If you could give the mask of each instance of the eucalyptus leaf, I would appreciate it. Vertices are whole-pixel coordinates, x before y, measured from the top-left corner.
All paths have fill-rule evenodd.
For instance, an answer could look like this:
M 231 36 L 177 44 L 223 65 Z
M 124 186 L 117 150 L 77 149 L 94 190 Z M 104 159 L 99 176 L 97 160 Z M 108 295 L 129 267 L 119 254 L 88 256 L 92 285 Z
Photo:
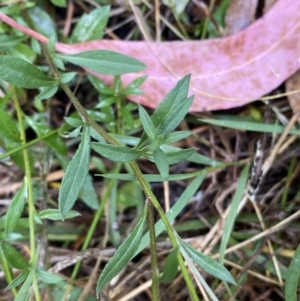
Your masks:
M 56 57 L 60 58 L 74 64 L 90 70 L 101 74 L 114 75 L 121 75 L 127 73 L 137 72 L 141 71 L 146 68 L 145 64 L 141 62 L 134 58 L 116 52 L 104 50 L 94 50 L 96 51 L 91 51 L 79 53 L 71 55 L 56 54 Z
M 18 250 L 7 242 L 2 240 L 0 244 L 0 248 L 5 259 L 12 267 L 20 270 L 24 269 L 28 267 L 29 267 L 29 263 Z
M 20 218 L 22 214 L 27 196 L 27 183 L 25 182 L 24 181 L 21 187 L 11 202 L 7 210 L 6 218 L 5 223 L 5 233 L 8 237 L 10 233 L 12 233 Z
M 73 206 L 77 198 L 79 193 L 83 186 L 87 175 L 89 166 L 90 150 L 90 140 L 89 127 L 85 126 L 83 129 L 82 140 L 74 156 L 68 166 L 64 175 L 60 189 L 58 199 L 60 212 L 63 218 L 65 218 L 67 214 Z
M 109 144 L 93 142 L 91 145 L 92 149 L 104 157 L 105 157 L 113 161 L 120 162 L 127 162 L 132 161 L 140 157 L 143 154 L 139 151 L 125 146 L 118 146 Z
M 0 78 L 6 81 L 11 84 L 21 88 L 33 89 L 48 86 L 52 86 L 57 84 L 57 80 L 52 79 L 46 76 L 45 74 L 32 64 L 22 59 L 7 55 L 0 55 Z
M 134 255 L 140 243 L 141 237 L 142 237 L 148 209 L 148 206 L 145 206 L 141 217 L 139 221 L 125 241 L 123 242 L 117 250 L 114 255 L 105 266 L 98 280 L 96 290 L 98 298 L 100 292 L 108 282 L 120 272 L 128 263 Z

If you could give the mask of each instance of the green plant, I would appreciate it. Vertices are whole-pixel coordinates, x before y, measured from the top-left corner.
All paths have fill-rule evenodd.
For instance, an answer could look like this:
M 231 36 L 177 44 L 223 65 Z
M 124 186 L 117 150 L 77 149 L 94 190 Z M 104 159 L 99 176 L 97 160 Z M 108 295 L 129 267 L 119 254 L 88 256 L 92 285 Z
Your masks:
M 65 73 L 61 75 L 53 63 L 53 57 L 79 64 L 84 67 L 93 67 L 96 72 L 111 72 L 115 77 L 114 87 L 110 88 L 102 84 L 101 88 L 105 95 L 104 102 L 113 97 L 117 102 L 122 100 L 128 91 L 137 90 L 144 78 L 137 80 L 125 89 L 121 87 L 120 74 L 140 70 L 143 66 L 140 62 L 116 53 L 105 51 L 97 51 L 70 56 L 57 55 L 52 52 L 52 58 L 45 47 L 45 53 L 53 69 L 54 77 L 49 77 L 32 64 L 13 56 L 5 55 L 0 56 L 0 78 L 18 87 L 27 89 L 49 87 L 54 94 L 59 85 L 67 94 L 77 110 L 76 114 L 65 119 L 67 123 L 60 131 L 71 130 L 71 137 L 80 137 L 80 142 L 76 153 L 67 166 L 60 189 L 58 201 L 58 209 L 47 209 L 37 212 L 34 206 L 33 196 L 29 193 L 31 184 L 31 170 L 29 162 L 27 148 L 23 149 L 26 175 L 24 184 L 12 203 L 6 215 L 5 234 L 1 243 L 2 260 L 9 263 L 5 270 L 10 288 L 22 284 L 21 288 L 17 293 L 15 301 L 30 297 L 31 292 L 28 288 L 33 285 L 36 299 L 40 300 L 38 285 L 38 279 L 47 283 L 54 283 L 61 280 L 59 276 L 40 270 L 36 260 L 38 252 L 35 239 L 36 223 L 41 223 L 42 219 L 63 220 L 74 217 L 81 213 L 71 210 L 86 182 L 90 160 L 90 150 L 94 150 L 102 156 L 116 162 L 129 164 L 131 170 L 130 174 L 139 182 L 146 197 L 145 207 L 135 227 L 128 237 L 120 246 L 114 256 L 105 267 L 99 278 L 97 288 L 97 296 L 112 278 L 119 273 L 141 248 L 146 247 L 145 241 L 149 241 L 148 234 L 143 235 L 147 214 L 150 224 L 150 241 L 153 265 L 153 300 L 159 300 L 159 278 L 157 262 L 155 255 L 155 238 L 165 227 L 173 247 L 177 254 L 177 259 L 193 300 L 199 299 L 184 264 L 182 256 L 189 261 L 189 266 L 196 272 L 192 259 L 206 271 L 222 280 L 235 283 L 228 271 L 220 264 L 190 247 L 179 238 L 170 222 L 179 212 L 172 216 L 172 210 L 166 216 L 146 179 L 135 162 L 139 157 L 144 157 L 156 164 L 162 180 L 166 181 L 170 179 L 168 166 L 177 163 L 195 155 L 195 149 L 168 149 L 166 145 L 188 136 L 190 132 L 180 132 L 174 131 L 186 114 L 192 102 L 192 97 L 187 97 L 189 81 L 189 76 L 184 77 L 165 98 L 150 117 L 144 108 L 139 107 L 139 115 L 144 132 L 133 148 L 119 142 L 127 136 L 115 136 L 102 128 L 92 117 L 92 111 L 88 113 L 81 105 L 66 83 L 75 78 L 73 73 Z M 31 258 L 29 262 L 12 246 L 10 236 L 23 212 L 24 202 L 28 197 Z M 47 134 L 47 130 L 41 123 L 35 122 L 29 117 L 24 118 L 21 111 L 19 117 L 20 129 L 16 128 L 10 116 L 5 110 L 6 103 L 1 112 L 1 118 L 7 126 L 2 127 L 1 133 L 4 141 L 23 142 L 24 147 L 26 142 L 18 137 L 25 131 L 21 126 L 26 120 L 27 125 L 34 129 L 39 137 Z M 157 232 L 153 219 L 152 206 L 158 211 L 163 224 Z M 9 265 L 22 271 L 20 275 L 12 281 Z M 190 184 L 194 193 L 204 177 L 200 176 L 196 183 Z M 14 87 L 11 92 L 15 100 L 16 109 L 20 110 Z M 94 219 L 98 221 L 103 209 L 100 205 Z M 98 66 L 94 63 L 96 57 L 104 63 Z M 91 78 L 93 84 L 101 85 L 99 80 Z M 54 143 L 48 144 L 58 150 Z M 66 154 L 64 148 L 60 154 Z M 213 297 L 213 292 L 207 291 Z
M 116 186 L 116 179 L 125 179 L 120 170 L 124 165 L 128 171 L 127 177 L 131 181 L 137 181 L 145 196 L 145 205 L 141 208 L 136 225 L 127 238 L 119 247 L 115 254 L 102 271 L 98 280 L 96 292 L 98 296 L 106 284 L 123 269 L 130 260 L 150 244 L 152 268 L 152 283 L 153 300 L 159 300 L 159 281 L 172 278 L 165 270 L 163 279 L 160 276 L 156 253 L 156 236 L 166 229 L 175 254 L 171 259 L 180 269 L 186 282 L 192 300 L 199 300 L 191 278 L 184 263 L 184 258 L 198 281 L 202 283 L 213 300 L 217 299 L 198 273 L 195 263 L 208 273 L 222 280 L 235 284 L 234 280 L 224 266 L 192 248 L 179 237 L 171 223 L 184 207 L 203 181 L 206 170 L 191 174 L 179 175 L 169 175 L 169 166 L 187 159 L 193 162 L 219 164 L 198 154 L 194 148 L 182 149 L 168 145 L 190 136 L 190 131 L 175 131 L 187 113 L 194 98 L 187 96 L 190 77 L 186 76 L 174 87 L 150 116 L 142 106 L 138 107 L 138 119 L 133 113 L 137 106 L 123 103 L 127 95 L 141 93 L 140 86 L 146 78 L 141 76 L 126 87 L 122 87 L 121 76 L 126 73 L 139 71 L 145 68 L 144 64 L 134 59 L 115 52 L 103 50 L 67 55 L 57 54 L 54 49 L 55 35 L 45 27 L 43 32 L 53 36 L 47 46 L 34 43 L 37 54 L 41 48 L 50 68 L 32 64 L 36 57 L 36 52 L 31 57 L 31 63 L 19 57 L 8 47 L 0 57 L 0 78 L 6 95 L 0 102 L 0 142 L 6 152 L 1 155 L 1 159 L 11 156 L 13 162 L 25 171 L 24 183 L 15 196 L 3 218 L 1 240 L 0 244 L 1 262 L 8 284 L 15 296 L 15 300 L 28 300 L 34 293 L 36 300 L 41 300 L 40 290 L 41 284 L 58 286 L 63 280 L 60 276 L 44 270 L 38 264 L 40 249 L 36 239 L 45 220 L 53 221 L 71 219 L 81 214 L 72 209 L 79 195 L 90 208 L 95 209 L 95 214 L 82 249 L 86 249 L 89 245 L 96 226 L 103 212 L 106 201 L 111 197 Z M 37 209 L 35 205 L 37 194 L 42 190 L 36 189 L 33 182 L 35 153 L 30 152 L 28 147 L 41 141 L 54 151 L 54 157 L 65 170 L 58 196 L 58 208 L 48 207 L 47 202 L 44 209 Z M 165 213 L 161 207 L 149 184 L 148 175 L 143 175 L 136 162 L 141 156 L 156 164 L 159 175 L 152 175 L 152 180 L 165 181 L 183 178 L 195 178 L 169 212 Z M 88 80 L 100 93 L 100 102 L 87 111 L 80 103 L 69 87 L 76 78 L 76 72 L 65 72 L 65 61 L 97 72 L 114 76 L 113 88 L 108 86 L 96 77 L 89 76 Z M 99 204 L 88 173 L 92 150 L 103 157 L 115 162 L 108 184 L 107 193 Z M 61 90 L 65 92 L 76 109 L 69 117 L 65 117 L 65 124 L 54 130 L 50 128 L 44 113 L 47 108 L 47 100 Z M 36 115 L 28 116 L 22 109 L 20 102 L 21 89 L 40 89 L 34 100 Z M 79 140 L 77 151 L 71 160 L 68 159 L 66 145 L 62 137 Z M 26 259 L 13 244 L 19 240 L 30 242 L 30 260 Z M 49 18 L 36 7 L 28 13 L 34 24 L 39 22 L 38 18 Z M 25 208 L 28 212 L 28 219 L 23 221 L 29 231 L 29 238 L 18 229 Z M 106 25 L 108 9 L 95 11 L 91 18 L 98 18 L 99 14 L 103 16 L 102 27 Z M 30 127 L 38 137 L 29 143 L 26 139 L 26 131 Z M 11 45 L 17 45 L 25 39 L 13 38 L 5 41 Z M 133 130 L 141 134 L 140 138 L 129 137 L 125 134 Z M 153 210 L 158 212 L 161 219 L 155 226 Z M 13 109 L 16 113 L 18 121 L 17 127 L 9 111 Z M 109 174 L 101 166 L 101 161 L 97 161 L 100 170 L 104 172 L 103 177 L 109 178 Z M 94 38 L 94 31 L 86 31 L 86 39 Z M 75 267 L 72 277 L 74 281 L 80 265 L 80 261 Z M 14 279 L 11 268 L 19 270 L 20 274 Z M 143 233 L 148 216 L 149 233 Z M 75 30 L 71 40 L 78 41 L 79 36 Z M 111 241 L 120 245 L 120 236 Z M 98 122 L 106 122 L 106 128 L 101 127 Z M 111 222 L 113 221 L 115 212 L 111 210 Z M 117 114 L 113 113 L 112 106 L 116 106 Z M 83 15 L 82 22 L 91 22 L 84 19 L 88 17 Z

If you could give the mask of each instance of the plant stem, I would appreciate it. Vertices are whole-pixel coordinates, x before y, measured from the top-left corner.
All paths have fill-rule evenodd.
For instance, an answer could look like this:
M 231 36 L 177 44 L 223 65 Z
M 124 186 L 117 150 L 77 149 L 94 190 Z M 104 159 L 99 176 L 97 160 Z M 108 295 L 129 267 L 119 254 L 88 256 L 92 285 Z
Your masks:
M 35 144 L 58 133 L 59 131 L 59 129 L 58 129 L 51 131 L 46 134 L 35 139 L 25 143 L 9 151 L 5 152 L 5 153 L 0 155 L 0 160 L 1 160 L 19 151 L 29 147 L 30 146 Z
M 29 222 L 30 242 L 30 250 L 31 256 L 30 261 L 32 262 L 34 258 L 36 252 L 35 237 L 35 226 L 34 217 L 35 211 L 33 193 L 31 178 L 31 169 L 29 156 L 28 151 L 25 147 L 23 150 L 23 154 L 25 170 L 25 177 L 24 179 L 27 184 L 27 189 L 28 197 L 27 195 L 28 207 Z M 23 147 L 26 143 L 26 139 L 25 130 L 23 124 L 22 112 L 16 93 L 14 86 L 11 86 L 12 92 L 12 98 L 16 109 L 17 117 L 19 125 L 21 145 L 22 143 Z M 40 293 L 38 288 L 36 276 L 33 279 L 33 284 L 35 296 L 36 301 L 41 301 Z
M 30 238 L 30 242 L 31 260 L 32 260 L 35 253 L 35 231 L 34 216 L 35 210 L 33 196 L 33 192 L 31 178 L 31 170 L 29 156 L 28 151 L 25 147 L 23 150 L 24 163 L 25 169 L 25 182 L 27 182 L 28 188 L 28 199 L 27 197 L 28 202 L 29 220 Z M 12 96 L 16 110 L 20 133 L 21 144 L 24 146 L 26 143 L 26 139 L 25 132 L 23 124 L 22 116 L 22 112 L 19 103 L 14 86 L 11 86 L 12 92 Z
M 151 200 L 147 199 L 148 213 L 148 219 L 150 238 L 150 251 L 151 259 L 152 279 L 152 300 L 154 301 L 158 301 L 160 300 L 159 291 L 159 274 L 157 258 L 156 245 L 155 225 L 153 208 Z

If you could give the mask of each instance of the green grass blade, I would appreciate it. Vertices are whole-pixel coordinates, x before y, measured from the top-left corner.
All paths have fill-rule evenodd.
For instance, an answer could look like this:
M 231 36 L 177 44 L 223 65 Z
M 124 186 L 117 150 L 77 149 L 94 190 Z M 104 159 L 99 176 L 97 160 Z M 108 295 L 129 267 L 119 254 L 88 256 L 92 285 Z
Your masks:
M 288 269 L 285 287 L 285 300 L 290 301 L 295 301 L 299 300 L 299 294 L 297 298 L 297 288 L 299 280 L 300 274 L 300 244 L 299 244 L 292 259 Z
M 226 219 L 220 247 L 220 261 L 222 264 L 224 260 L 225 250 L 229 240 L 237 214 L 237 210 L 245 190 L 248 178 L 249 170 L 250 166 L 246 165 L 243 169 L 238 181 L 237 188 L 233 197 L 232 203 L 231 203 L 228 215 Z

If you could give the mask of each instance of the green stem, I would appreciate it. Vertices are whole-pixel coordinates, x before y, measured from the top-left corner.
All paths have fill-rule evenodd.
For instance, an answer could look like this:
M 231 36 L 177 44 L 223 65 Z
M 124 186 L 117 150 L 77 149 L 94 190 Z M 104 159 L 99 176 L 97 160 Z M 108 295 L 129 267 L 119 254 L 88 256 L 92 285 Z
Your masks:
M 31 170 L 29 156 L 28 151 L 25 147 L 23 150 L 23 154 L 25 170 L 25 182 L 27 182 L 27 192 L 28 194 L 27 199 L 28 203 L 29 227 L 30 243 L 31 263 L 33 260 L 36 252 L 35 237 L 35 227 L 34 216 L 35 212 L 33 192 L 31 177 Z M 17 117 L 19 125 L 21 145 L 22 143 L 23 147 L 26 143 L 26 139 L 25 130 L 23 124 L 22 112 L 16 93 L 14 86 L 12 86 L 12 98 L 16 109 Z M 33 285 L 35 294 L 35 298 L 37 301 L 41 301 L 41 299 L 37 283 L 37 280 L 35 276 L 33 279 Z
M 57 129 L 35 139 L 25 143 L 11 150 L 4 153 L 5 154 L 0 155 L 0 160 L 1 160 L 15 153 L 35 144 L 52 136 L 58 133 L 59 131 L 59 129 Z
M 152 279 L 152 300 L 154 301 L 158 301 L 160 300 L 159 287 L 159 272 L 157 259 L 156 244 L 155 225 L 153 207 L 152 202 L 148 199 L 147 198 L 148 212 L 148 221 L 149 225 L 150 241 L 150 251 L 151 259 Z
M 1 253 L 0 259 L 1 261 L 1 266 L 4 273 L 4 274 L 7 284 L 10 284 L 13 280 L 13 276 L 12 271 L 8 263 L 4 258 L 4 256 L 2 252 Z M 11 290 L 15 298 L 17 295 L 17 291 L 15 287 L 11 289 Z
M 34 216 L 35 210 L 33 196 L 33 192 L 31 178 L 31 172 L 29 156 L 28 151 L 25 147 L 23 150 L 24 163 L 25 169 L 25 181 L 27 182 L 28 188 L 28 204 L 29 218 L 30 238 L 30 242 L 31 260 L 32 260 L 35 253 L 35 229 Z M 24 129 L 22 117 L 22 113 L 16 94 L 15 88 L 12 85 L 12 96 L 16 110 L 20 133 L 21 144 L 24 146 L 26 143 L 25 129 Z

